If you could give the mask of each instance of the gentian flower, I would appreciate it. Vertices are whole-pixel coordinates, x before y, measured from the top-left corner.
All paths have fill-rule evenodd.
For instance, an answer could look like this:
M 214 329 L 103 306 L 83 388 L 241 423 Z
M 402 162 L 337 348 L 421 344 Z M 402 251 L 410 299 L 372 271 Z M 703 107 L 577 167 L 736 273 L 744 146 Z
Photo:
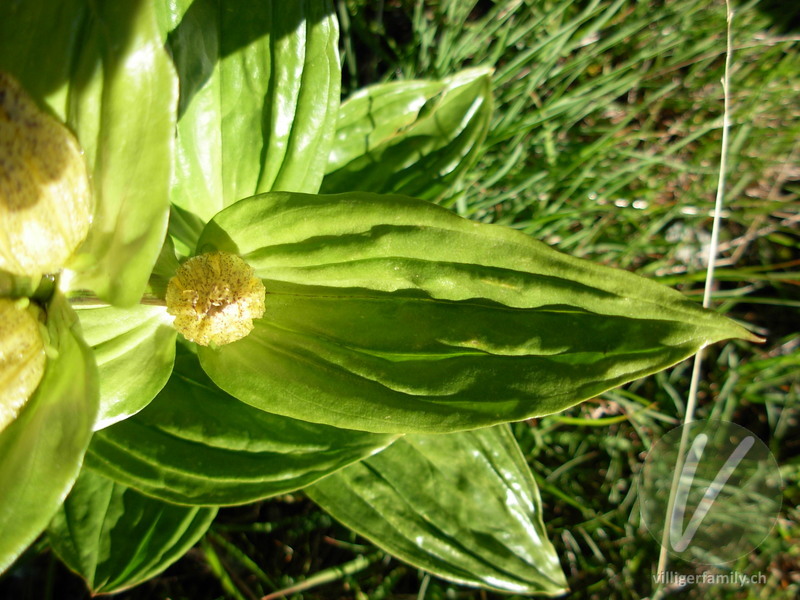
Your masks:
M 45 372 L 47 346 L 45 325 L 47 298 L 40 304 L 29 300 L 44 274 L 57 273 L 66 265 L 88 233 L 92 211 L 92 198 L 89 179 L 82 153 L 74 137 L 65 126 L 39 108 L 10 74 L 0 72 L 0 222 L 4 223 L 0 236 L 0 377 L 0 432 L 12 422 L 35 391 Z
M 95 362 L 77 327 L 77 318 L 55 283 L 88 234 L 92 216 L 91 185 L 82 153 L 72 133 L 31 99 L 16 80 L 6 73 L 0 73 L 0 282 L 0 490 L 0 570 L 43 530 L 77 476 L 89 441 L 97 409 L 98 399 Z

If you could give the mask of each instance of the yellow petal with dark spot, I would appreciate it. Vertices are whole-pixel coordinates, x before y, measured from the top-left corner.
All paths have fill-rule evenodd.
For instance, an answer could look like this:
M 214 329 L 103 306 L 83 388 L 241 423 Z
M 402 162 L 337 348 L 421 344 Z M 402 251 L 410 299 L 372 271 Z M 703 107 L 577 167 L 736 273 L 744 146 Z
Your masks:
M 34 276 L 59 270 L 85 238 L 91 222 L 92 200 L 87 169 L 78 143 L 66 127 L 39 108 L 10 75 L 0 72 L 0 269 L 16 275 Z
M 0 432 L 18 416 L 22 408 L 38 386 L 44 372 L 46 359 L 45 350 L 39 327 L 40 309 L 24 301 L 0 298 Z

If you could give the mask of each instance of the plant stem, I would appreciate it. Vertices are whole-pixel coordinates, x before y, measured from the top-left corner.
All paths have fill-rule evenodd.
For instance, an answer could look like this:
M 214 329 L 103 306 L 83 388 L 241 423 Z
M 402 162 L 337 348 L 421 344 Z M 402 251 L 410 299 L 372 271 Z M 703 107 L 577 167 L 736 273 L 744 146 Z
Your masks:
M 77 295 L 73 296 L 68 299 L 70 305 L 77 307 L 88 308 L 103 308 L 113 306 L 92 294 L 80 293 Z M 166 306 L 166 300 L 153 296 L 143 296 L 139 303 L 140 305 L 157 306 Z
M 724 200 L 730 123 L 730 76 L 732 53 L 732 24 L 734 14 L 730 4 L 730 0 L 726 0 L 727 27 L 725 68 L 722 81 L 724 104 L 720 162 L 718 183 L 716 194 L 711 237 L 703 300 L 703 307 L 710 308 L 715 265 L 719 241 L 720 217 Z M 669 561 L 668 550 L 670 527 L 677 490 L 684 464 L 684 456 L 688 442 L 689 424 L 693 423 L 704 351 L 702 347 L 695 355 L 678 454 L 670 492 L 656 575 L 660 582 L 654 595 L 654 599 L 662 597 L 664 582 L 660 575 L 665 572 Z
M 261 598 L 261 600 L 273 600 L 285 597 L 291 594 L 303 591 L 320 585 L 338 580 L 345 576 L 354 574 L 366 568 L 384 556 L 383 552 L 377 552 L 366 556 L 362 555 L 351 561 L 340 566 L 330 568 L 316 574 L 297 584 L 269 594 Z

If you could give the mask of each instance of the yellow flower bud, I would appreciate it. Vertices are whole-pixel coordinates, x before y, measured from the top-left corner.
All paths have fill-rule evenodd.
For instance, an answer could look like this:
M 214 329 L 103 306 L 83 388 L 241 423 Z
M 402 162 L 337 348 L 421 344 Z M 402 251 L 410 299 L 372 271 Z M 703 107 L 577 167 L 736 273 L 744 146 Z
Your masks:
M 59 270 L 86 237 L 91 220 L 92 204 L 89 179 L 80 148 L 68 129 L 40 109 L 11 76 L 0 71 L 0 224 L 0 269 L 15 275 L 34 276 Z
M 265 309 L 265 289 L 262 282 L 254 274 L 254 270 L 240 257 L 226 252 L 213 252 L 192 257 L 181 266 L 176 274 L 168 283 L 166 295 L 167 311 L 175 316 L 174 327 L 190 341 L 206 346 L 212 343 L 218 346 L 236 341 L 248 335 L 253 328 L 253 320 L 263 316 Z
M 18 416 L 22 408 L 38 386 L 44 372 L 46 359 L 45 349 L 39 327 L 40 309 L 24 300 L 14 300 L 7 298 L 0 298 L 0 432 Z

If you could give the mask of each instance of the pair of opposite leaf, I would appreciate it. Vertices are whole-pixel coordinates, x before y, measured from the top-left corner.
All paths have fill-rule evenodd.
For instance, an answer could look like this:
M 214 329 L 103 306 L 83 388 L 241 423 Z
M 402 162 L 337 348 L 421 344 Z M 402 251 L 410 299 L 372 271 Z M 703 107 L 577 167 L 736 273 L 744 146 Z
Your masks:
M 746 331 L 649 281 L 566 257 L 514 231 L 468 222 L 432 205 L 400 197 L 355 194 L 332 197 L 268 193 L 235 204 L 218 214 L 200 236 L 204 253 L 186 260 L 166 288 L 166 301 L 176 329 L 214 354 L 200 353 L 201 363 L 218 385 L 241 400 L 269 412 L 335 426 L 379 432 L 455 431 L 549 413 L 683 359 L 707 343 L 734 336 L 749 337 Z M 90 184 L 77 142 L 64 127 L 40 111 L 8 76 L 3 76 L 1 145 L 5 244 L 0 248 L 3 272 L 34 279 L 65 266 L 86 235 L 91 221 Z M 22 344 L 6 333 L 3 340 L 15 348 L 3 351 L 3 377 L 23 383 L 8 405 L 6 421 L 14 418 L 42 375 L 44 344 Z M 3 292 L 2 306 L 32 331 L 38 309 Z M 215 353 L 215 348 L 247 337 L 258 322 L 258 339 L 238 352 Z M 288 358 L 310 364 L 311 373 L 295 375 L 279 362 Z M 341 407 L 333 380 L 344 370 L 347 387 Z M 411 337 L 391 332 L 407 329 L 402 320 L 419 323 L 421 331 Z M 513 330 L 487 332 L 479 322 L 488 319 Z M 571 383 L 581 365 L 589 365 L 598 373 Z M 653 337 L 641 343 L 633 341 L 644 326 Z M 274 300 L 265 307 L 263 279 Z M 335 401 L 337 412 L 320 408 L 328 400 Z M 573 334 L 586 327 L 588 344 Z M 343 319 L 361 320 L 361 333 Z M 295 313 L 305 304 L 304 322 L 298 322 Z M 438 326 L 451 315 L 455 320 L 451 328 Z M 231 382 L 224 374 L 231 371 L 242 383 Z M 272 347 L 286 341 L 284 354 Z

